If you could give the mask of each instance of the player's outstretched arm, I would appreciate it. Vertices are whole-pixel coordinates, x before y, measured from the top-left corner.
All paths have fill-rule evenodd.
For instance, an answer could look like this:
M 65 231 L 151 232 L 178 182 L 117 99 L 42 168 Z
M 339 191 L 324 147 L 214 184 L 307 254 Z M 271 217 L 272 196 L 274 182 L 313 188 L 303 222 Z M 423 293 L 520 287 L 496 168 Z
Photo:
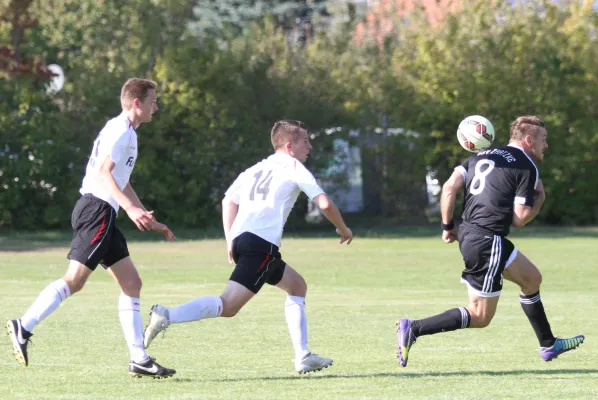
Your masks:
M 313 200 L 318 206 L 322 211 L 326 218 L 337 228 L 337 232 L 341 237 L 340 244 L 345 243 L 350 244 L 353 238 L 352 232 L 346 225 L 339 210 L 331 199 L 329 199 L 327 195 L 323 193 L 317 195 Z
M 100 166 L 98 180 L 102 185 L 125 211 L 129 217 L 141 231 L 152 229 L 152 223 L 156 221 L 153 215 L 153 211 L 147 211 L 135 205 L 134 201 L 127 196 L 119 187 L 112 174 L 112 170 L 116 167 L 110 156 L 106 156 L 102 161 Z
M 238 204 L 233 201 L 232 199 L 227 196 L 223 199 L 222 204 L 222 215 L 223 227 L 227 245 L 228 262 L 233 265 L 232 248 L 232 238 L 230 238 L 230 231 L 238 212 Z
M 455 170 L 449 179 L 445 183 L 442 188 L 440 203 L 441 203 L 441 213 L 443 234 L 442 237 L 445 243 L 453 243 L 457 238 L 457 232 L 454 226 L 454 222 L 453 217 L 457 194 L 464 185 L 464 179 L 460 171 Z

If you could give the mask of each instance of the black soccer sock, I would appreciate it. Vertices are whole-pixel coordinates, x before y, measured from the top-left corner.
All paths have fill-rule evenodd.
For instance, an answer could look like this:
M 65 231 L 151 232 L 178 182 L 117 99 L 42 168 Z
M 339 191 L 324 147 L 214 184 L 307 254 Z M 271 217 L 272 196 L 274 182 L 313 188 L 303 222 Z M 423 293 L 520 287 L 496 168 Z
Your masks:
M 544 309 L 539 292 L 529 295 L 520 295 L 520 301 L 522 308 L 534 330 L 541 347 L 551 347 L 556 340 L 553 334 Z
M 411 330 L 416 337 L 434 334 L 441 332 L 455 331 L 453 330 L 468 328 L 470 324 L 470 315 L 468 310 L 464 306 L 446 311 L 440 314 L 421 320 L 414 321 L 411 326 Z

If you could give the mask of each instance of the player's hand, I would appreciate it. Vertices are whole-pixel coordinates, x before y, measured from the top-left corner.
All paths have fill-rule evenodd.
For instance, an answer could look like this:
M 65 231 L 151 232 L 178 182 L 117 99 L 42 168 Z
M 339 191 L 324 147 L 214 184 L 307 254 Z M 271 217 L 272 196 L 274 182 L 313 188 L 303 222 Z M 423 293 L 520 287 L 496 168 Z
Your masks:
M 130 219 L 135 223 L 139 230 L 143 231 L 152 229 L 152 224 L 157 221 L 153 215 L 154 211 L 146 211 L 134 205 L 125 210 Z
M 457 232 L 455 228 L 454 228 L 450 230 L 443 230 L 442 237 L 443 241 L 448 244 L 452 243 L 457 240 Z
M 234 264 L 234 260 L 232 254 L 232 243 L 227 243 L 227 252 L 228 260 L 229 264 Z
M 335 232 L 341 236 L 340 243 L 341 244 L 342 244 L 346 242 L 348 246 L 352 241 L 353 237 L 353 234 L 351 230 L 347 227 L 341 231 L 341 230 L 337 228 Z
M 167 225 L 154 221 L 156 222 L 152 222 L 152 224 L 151 228 L 153 231 L 165 233 L 164 234 L 167 241 L 175 241 L 177 240 L 175 236 L 171 230 L 169 229 Z

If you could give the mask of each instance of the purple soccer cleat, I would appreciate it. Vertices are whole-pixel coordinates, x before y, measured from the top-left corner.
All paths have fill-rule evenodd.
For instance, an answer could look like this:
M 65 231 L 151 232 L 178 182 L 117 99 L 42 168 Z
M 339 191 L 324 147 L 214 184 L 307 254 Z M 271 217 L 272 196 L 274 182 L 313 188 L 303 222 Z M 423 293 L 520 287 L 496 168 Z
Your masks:
M 573 350 L 579 346 L 584 341 L 585 337 L 582 335 L 578 335 L 571 338 L 556 338 L 556 340 L 552 347 L 547 348 L 542 346 L 539 351 L 539 352 L 544 361 L 550 361 L 556 358 L 561 354 L 568 351 Z
M 401 366 L 406 367 L 408 360 L 409 351 L 411 347 L 416 341 L 416 337 L 411 330 L 411 326 L 413 321 L 409 319 L 400 319 L 397 323 L 397 357 Z

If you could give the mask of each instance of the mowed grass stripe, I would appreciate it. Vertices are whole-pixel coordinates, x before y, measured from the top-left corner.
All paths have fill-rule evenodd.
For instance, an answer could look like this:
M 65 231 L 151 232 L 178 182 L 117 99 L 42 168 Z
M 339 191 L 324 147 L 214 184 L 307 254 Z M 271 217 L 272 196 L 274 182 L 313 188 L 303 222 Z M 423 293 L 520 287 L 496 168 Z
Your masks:
M 520 307 L 517 287 L 506 282 L 495 320 L 488 329 L 461 331 L 420 338 L 413 348 L 407 369 L 396 366 L 394 322 L 401 317 L 421 318 L 466 304 L 467 290 L 459 281 L 462 261 L 456 245 L 444 245 L 439 238 L 406 238 L 356 239 L 351 246 L 340 246 L 334 238 L 304 239 L 285 239 L 281 249 L 284 259 L 304 276 L 308 283 L 307 307 L 311 350 L 336 360 L 328 370 L 302 377 L 294 373 L 292 348 L 284 317 L 284 292 L 267 286 L 237 317 L 170 326 L 163 340 L 159 336 L 148 351 L 162 363 L 179 371 L 173 379 L 160 381 L 130 379 L 127 374 L 128 355 L 117 316 L 118 288 L 100 267 L 84 290 L 67 301 L 34 331 L 28 370 L 20 367 L 13 358 L 8 338 L 4 338 L 0 360 L 0 397 L 19 399 L 382 399 L 518 399 L 532 397 L 544 399 L 593 399 L 598 391 L 597 347 L 594 343 L 598 328 L 594 314 L 598 276 L 598 239 L 591 237 L 536 238 L 527 236 L 514 238 L 515 245 L 538 265 L 544 276 L 542 297 L 555 334 L 566 336 L 584 332 L 587 343 L 547 364 L 540 359 L 535 335 Z M 202 295 L 220 294 L 231 272 L 222 240 L 163 243 L 130 242 L 130 250 L 143 278 L 142 314 L 146 322 L 150 306 L 157 302 L 173 306 Z M 67 267 L 64 246 L 32 251 L 0 252 L 0 288 L 3 320 L 20 316 L 46 284 L 61 276 Z

